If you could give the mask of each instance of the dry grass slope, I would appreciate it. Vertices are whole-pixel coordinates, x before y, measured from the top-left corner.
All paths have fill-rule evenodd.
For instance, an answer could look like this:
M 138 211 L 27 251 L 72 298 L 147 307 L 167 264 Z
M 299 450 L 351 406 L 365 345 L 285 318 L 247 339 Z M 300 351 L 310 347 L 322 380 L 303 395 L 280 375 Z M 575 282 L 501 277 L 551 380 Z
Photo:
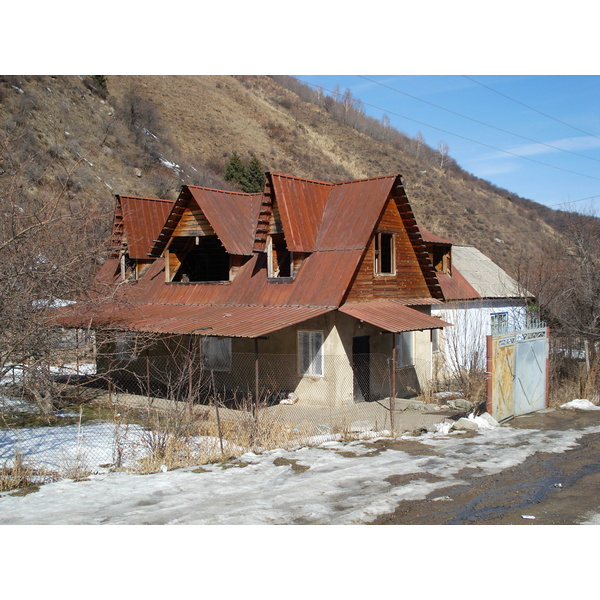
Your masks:
M 514 274 L 520 261 L 546 244 L 556 234 L 552 225 L 558 219 L 556 211 L 541 211 L 539 205 L 515 197 L 463 171 L 452 161 L 442 169 L 434 150 L 419 148 L 415 140 L 400 135 L 396 141 L 378 140 L 335 118 L 331 104 L 308 102 L 271 76 L 108 76 L 106 97 L 102 97 L 85 76 L 0 77 L 0 138 L 10 146 L 11 168 L 6 169 L 6 153 L 0 160 L 5 175 L 16 172 L 21 186 L 31 194 L 40 194 L 65 169 L 77 165 L 69 187 L 69 201 L 103 209 L 105 216 L 104 236 L 111 223 L 114 193 L 174 198 L 183 183 L 233 188 L 221 178 L 228 156 L 236 150 L 243 158 L 254 152 L 267 170 L 331 181 L 401 173 L 413 208 L 421 225 L 456 242 L 473 244 Z

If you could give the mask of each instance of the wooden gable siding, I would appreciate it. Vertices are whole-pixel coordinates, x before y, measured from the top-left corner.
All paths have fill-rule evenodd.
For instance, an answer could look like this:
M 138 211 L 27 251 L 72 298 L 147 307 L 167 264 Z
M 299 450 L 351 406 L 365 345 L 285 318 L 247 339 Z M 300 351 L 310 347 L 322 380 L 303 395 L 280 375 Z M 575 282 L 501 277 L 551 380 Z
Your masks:
M 351 284 L 345 301 L 364 301 L 381 299 L 429 297 L 431 294 L 417 258 L 402 217 L 395 202 L 394 198 L 390 198 L 374 231 Z M 375 237 L 376 232 L 383 232 L 394 233 L 395 259 L 395 275 L 376 275 L 374 271 Z
M 269 226 L 269 234 L 271 235 L 280 233 L 284 233 L 283 227 L 281 219 L 281 215 L 278 203 L 274 200 L 272 207 L 272 209 Z
M 203 212 L 195 201 L 191 200 L 185 209 L 172 235 L 178 237 L 185 236 L 200 236 L 215 235 L 215 232 Z

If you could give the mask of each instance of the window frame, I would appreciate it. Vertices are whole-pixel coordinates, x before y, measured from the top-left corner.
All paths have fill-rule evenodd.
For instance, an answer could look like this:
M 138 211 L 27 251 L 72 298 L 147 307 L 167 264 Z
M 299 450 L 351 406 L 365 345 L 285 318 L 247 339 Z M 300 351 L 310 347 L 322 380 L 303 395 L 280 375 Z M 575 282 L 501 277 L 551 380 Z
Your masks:
M 115 336 L 115 358 L 120 361 L 132 361 L 138 359 L 137 338 L 137 333 L 130 331 L 118 331 Z
M 509 315 L 508 311 L 501 311 L 497 312 L 490 313 L 490 327 L 492 331 L 507 332 L 509 325 Z
M 324 378 L 324 346 L 325 336 L 323 330 L 297 330 L 297 374 L 303 377 Z M 309 354 L 305 359 L 305 350 Z
M 273 234 L 270 234 L 267 239 L 267 276 L 271 279 L 294 279 L 294 257 L 293 252 L 288 249 L 284 238 L 274 241 Z M 285 246 L 285 250 L 289 258 L 289 275 L 279 275 L 280 267 L 275 272 L 274 265 L 274 256 L 277 251 L 276 245 L 281 243 Z M 281 236 L 284 234 L 276 234 Z
M 208 336 L 203 339 L 202 348 L 202 363 L 205 369 L 216 372 L 231 372 L 232 368 L 232 339 L 229 337 L 216 337 Z M 223 349 L 225 358 L 223 361 L 221 357 Z
M 415 340 L 414 331 L 404 331 L 396 334 L 396 366 L 399 368 L 414 366 L 415 362 Z
M 373 248 L 374 255 L 373 260 L 373 264 L 374 274 L 377 276 L 396 276 L 396 233 L 388 231 L 380 231 L 375 233 Z M 390 271 L 383 271 L 383 264 L 384 250 L 382 240 L 384 239 L 389 239 L 389 255 Z
M 430 329 L 430 337 L 432 355 L 440 352 L 440 329 Z

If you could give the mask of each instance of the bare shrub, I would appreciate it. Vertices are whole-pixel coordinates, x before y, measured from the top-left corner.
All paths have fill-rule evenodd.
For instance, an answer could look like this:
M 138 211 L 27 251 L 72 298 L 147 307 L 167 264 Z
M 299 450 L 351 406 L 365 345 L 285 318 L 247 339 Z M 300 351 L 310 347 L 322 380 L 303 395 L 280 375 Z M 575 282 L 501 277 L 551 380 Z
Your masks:
M 39 480 L 39 473 L 25 463 L 23 455 L 17 450 L 14 458 L 11 463 L 7 462 L 0 469 L 0 492 L 4 492 L 26 487 L 33 485 Z

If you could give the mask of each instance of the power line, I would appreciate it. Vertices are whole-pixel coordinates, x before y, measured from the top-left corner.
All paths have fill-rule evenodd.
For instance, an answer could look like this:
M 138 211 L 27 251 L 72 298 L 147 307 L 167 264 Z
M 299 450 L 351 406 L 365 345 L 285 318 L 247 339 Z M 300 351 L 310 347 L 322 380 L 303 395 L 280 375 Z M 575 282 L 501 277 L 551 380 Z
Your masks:
M 477 141 L 462 135 L 451 132 L 396 112 L 387 110 L 375 105 L 361 101 L 364 106 L 369 106 L 384 113 L 388 113 L 438 131 L 491 149 L 500 152 L 544 166 L 582 177 L 600 181 L 600 178 L 577 172 L 541 161 L 506 150 L 501 149 L 486 143 Z M 311 83 L 298 78 L 298 80 L 312 87 L 319 87 L 323 90 L 332 94 L 336 94 L 336 92 Z
M 600 162 L 600 159 L 581 154 L 524 136 L 473 118 L 423 99 L 396 88 L 375 80 L 368 77 L 359 75 L 359 77 L 366 80 L 416 100 L 473 122 L 522 139 L 556 150 L 570 154 L 593 161 Z
M 598 136 L 576 127 L 556 118 L 526 104 L 509 96 L 490 87 L 476 80 L 469 76 L 463 75 L 463 77 L 485 88 L 518 104 L 543 116 L 582 133 L 600 140 Z

